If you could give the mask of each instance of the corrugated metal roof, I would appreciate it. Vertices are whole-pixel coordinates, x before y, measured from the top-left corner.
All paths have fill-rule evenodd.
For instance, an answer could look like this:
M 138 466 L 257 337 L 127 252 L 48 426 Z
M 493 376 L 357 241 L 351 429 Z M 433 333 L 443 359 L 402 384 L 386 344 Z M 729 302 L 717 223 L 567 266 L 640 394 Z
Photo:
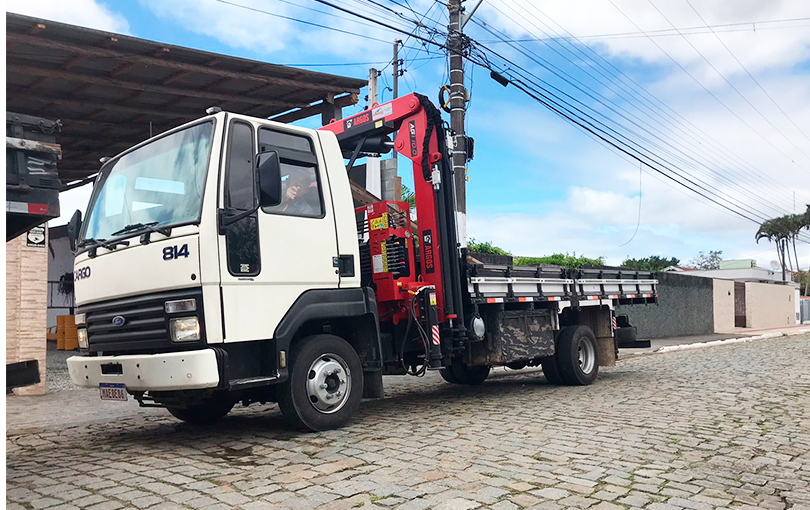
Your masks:
M 155 134 L 203 115 L 209 106 L 218 106 L 225 110 L 261 117 L 279 116 L 279 120 L 290 121 L 318 114 L 332 115 L 333 110 L 356 103 L 360 89 L 367 84 L 364 80 L 322 73 L 192 49 L 15 14 L 6 13 L 7 110 L 62 121 L 63 127 L 56 141 L 62 145 L 63 159 L 59 165 L 60 178 L 65 186 L 91 176 L 100 167 L 99 158 L 113 155 Z

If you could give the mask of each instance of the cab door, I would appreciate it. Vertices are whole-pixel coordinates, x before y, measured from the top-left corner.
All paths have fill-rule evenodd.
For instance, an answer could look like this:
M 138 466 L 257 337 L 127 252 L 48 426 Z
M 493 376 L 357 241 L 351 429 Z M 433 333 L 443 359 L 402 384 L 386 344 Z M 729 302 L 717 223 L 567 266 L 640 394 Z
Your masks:
M 316 140 L 305 130 L 284 126 L 269 126 L 236 117 L 230 121 L 223 176 L 222 204 L 228 209 L 249 210 L 256 199 L 256 154 L 261 151 L 275 151 L 279 154 L 282 172 L 282 202 L 277 206 L 263 208 L 227 227 L 220 237 L 220 256 L 224 335 L 225 342 L 245 341 L 272 338 L 276 327 L 296 299 L 307 290 L 338 288 L 339 276 L 332 262 L 338 254 L 334 215 L 326 173 Z

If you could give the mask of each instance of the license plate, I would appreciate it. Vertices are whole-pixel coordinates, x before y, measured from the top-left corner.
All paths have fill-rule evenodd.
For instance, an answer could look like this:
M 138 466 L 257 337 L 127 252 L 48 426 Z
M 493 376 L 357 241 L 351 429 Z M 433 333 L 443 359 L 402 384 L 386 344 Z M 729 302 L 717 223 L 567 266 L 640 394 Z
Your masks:
M 120 383 L 99 383 L 100 397 L 103 400 L 127 401 L 127 392 L 124 384 Z

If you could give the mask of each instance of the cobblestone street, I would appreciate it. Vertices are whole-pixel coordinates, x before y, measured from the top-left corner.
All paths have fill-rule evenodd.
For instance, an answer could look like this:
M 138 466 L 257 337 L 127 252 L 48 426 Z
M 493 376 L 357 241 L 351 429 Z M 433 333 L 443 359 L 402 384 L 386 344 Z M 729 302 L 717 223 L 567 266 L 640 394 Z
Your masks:
M 11 510 L 32 509 L 116 510 L 126 508 L 258 509 L 265 508 L 396 508 L 404 510 L 490 508 L 500 510 L 523 508 L 617 510 L 639 508 L 654 510 L 733 508 L 810 510 L 810 335 L 629 358 L 600 373 L 599 380 L 591 387 L 560 387 L 549 385 L 540 371 L 498 372 L 480 387 L 452 386 L 431 372 L 425 379 L 386 378 L 386 399 L 364 402 L 357 417 L 344 429 L 322 433 L 296 433 L 287 428 L 275 404 L 237 409 L 216 426 L 195 427 L 180 423 L 162 409 L 138 409 L 137 403 L 101 403 L 95 390 L 65 390 L 42 397 L 7 397 L 7 507 Z

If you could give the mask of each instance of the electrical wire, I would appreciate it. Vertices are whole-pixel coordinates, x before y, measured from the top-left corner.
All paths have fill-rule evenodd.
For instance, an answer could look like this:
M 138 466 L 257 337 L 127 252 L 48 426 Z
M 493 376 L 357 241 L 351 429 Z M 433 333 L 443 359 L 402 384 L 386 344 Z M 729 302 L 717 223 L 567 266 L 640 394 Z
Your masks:
M 546 69 L 555 74 L 569 84 L 587 95 L 592 99 L 606 106 L 621 117 L 630 122 L 635 126 L 645 131 L 652 136 L 662 140 L 655 134 L 657 129 L 605 96 L 589 87 L 569 74 L 563 71 L 527 48 L 514 44 L 509 45 L 513 47 Z M 761 187 L 758 193 L 753 193 L 740 186 L 738 176 L 730 177 L 726 177 L 720 174 L 718 170 L 714 170 L 703 164 L 694 160 L 697 164 L 704 167 L 710 172 L 723 179 L 730 187 L 739 189 L 751 199 L 756 201 L 763 202 L 760 195 L 773 183 L 746 170 L 746 172 L 753 177 L 758 179 L 765 188 Z M 612 89 L 612 84 L 610 79 L 600 72 L 600 75 L 604 77 L 607 81 L 603 81 L 595 77 L 585 68 L 580 63 L 576 64 L 588 75 L 592 77 L 599 83 L 609 89 Z M 494 35 L 501 38 L 506 38 L 503 33 L 495 30 L 489 25 L 473 20 L 477 24 Z M 499 9 L 495 5 L 491 5 L 493 8 L 528 32 L 528 29 Z M 630 102 L 628 103 L 636 108 L 639 112 L 643 113 L 654 122 L 660 123 L 634 103 Z M 563 58 L 566 58 L 562 54 L 546 42 L 542 42 L 547 46 Z M 626 114 L 631 116 L 635 121 L 628 118 L 623 114 L 608 106 L 612 105 Z M 699 148 L 688 142 L 686 144 L 691 146 L 690 149 L 696 152 L 701 152 Z M 769 203 L 765 203 L 771 207 L 779 210 L 780 206 Z M 564 48 L 575 57 L 572 61 L 576 62 L 580 59 L 570 51 Z M 652 130 L 651 132 L 634 121 L 640 122 Z M 724 165 L 715 159 L 715 164 Z M 700 140 L 695 139 L 696 144 L 701 144 Z M 694 162 L 689 165 L 696 169 Z M 521 19 L 526 19 L 524 14 Z M 542 23 L 542 21 L 535 17 L 538 21 Z M 527 10 L 526 13 L 532 15 Z M 700 172 L 706 174 L 701 169 Z M 588 91 L 582 90 L 583 87 Z M 537 25 L 534 27 L 540 29 Z M 777 202 L 781 201 L 777 198 Z
M 251 11 L 303 24 L 352 36 L 374 41 L 387 43 L 387 41 L 373 37 L 357 33 L 328 26 L 275 13 L 225 0 L 213 0 L 216 2 Z
M 706 92 L 743 124 L 749 128 L 752 132 L 756 134 L 764 141 L 796 166 L 806 172 L 810 173 L 810 170 L 805 169 L 799 165 L 789 156 L 771 142 L 755 129 L 735 112 L 704 85 L 690 72 L 656 42 L 652 37 L 648 39 L 686 74 Z M 619 12 L 639 30 L 643 32 L 640 27 L 613 2 L 613 0 L 608 0 Z
M 638 208 L 638 213 L 637 224 L 634 232 L 630 239 L 626 242 L 618 246 L 621 247 L 625 246 L 633 241 L 638 232 L 640 225 L 641 216 L 642 208 L 642 184 L 643 164 L 639 161 L 639 195 L 638 199 L 639 203 Z
M 810 141 L 810 138 L 793 120 L 781 107 L 756 79 L 742 63 L 719 36 L 712 26 L 709 25 L 689 0 L 684 0 L 715 37 L 751 79 L 779 110 L 804 137 Z
M 601 84 L 620 95 L 614 88 L 614 84 L 627 93 L 629 98 L 637 97 L 649 107 L 649 112 L 632 101 L 628 103 L 656 123 L 662 122 L 652 118 L 651 112 L 665 122 L 671 121 L 676 124 L 664 124 L 664 126 L 677 127 L 678 131 L 672 133 L 682 140 L 689 139 L 695 143 L 687 142 L 691 150 L 700 153 L 721 166 L 719 170 L 710 170 L 718 175 L 725 163 L 715 157 L 728 157 L 740 166 L 739 170 L 761 183 L 754 198 L 759 200 L 758 195 L 768 195 L 779 203 L 784 202 L 782 198 L 776 196 L 770 188 L 775 184 L 772 178 L 765 179 L 760 170 L 741 158 L 674 110 L 586 44 L 574 37 L 563 27 L 541 11 L 535 8 L 539 13 L 544 15 L 570 37 L 562 37 L 550 38 L 574 56 L 571 60 L 587 74 L 591 73 L 580 63 L 580 59 L 558 41 L 563 40 L 574 50 L 587 60 L 587 56 L 581 48 L 585 48 L 598 59 L 595 64 L 612 76 L 612 79 L 597 71 L 606 81 L 597 80 Z M 559 37 L 559 33 L 524 8 L 527 13 Z M 733 185 L 737 185 L 740 176 L 736 173 L 725 180 Z M 691 133 L 692 128 L 699 134 L 699 138 Z M 790 194 L 790 190 L 780 187 L 785 193 Z M 604 62 L 610 69 L 601 64 L 600 61 Z M 580 44 L 574 45 L 572 39 Z M 703 147 L 711 152 L 710 156 Z M 544 33 L 538 26 L 533 25 Z
M 579 41 L 585 39 L 620 39 L 654 37 L 665 37 L 680 36 L 674 29 L 660 29 L 643 32 L 630 32 L 584 35 L 580 36 L 532 38 L 509 39 L 510 42 L 537 42 L 543 40 L 575 40 Z M 690 35 L 708 34 L 712 32 L 703 29 L 708 28 L 713 32 L 713 28 L 720 28 L 752 25 L 753 28 L 726 30 L 720 30 L 719 33 L 776 29 L 802 28 L 810 25 L 797 25 L 785 27 L 755 27 L 759 24 L 788 23 L 802 21 L 810 21 L 809 17 L 776 20 L 739 22 L 733 23 L 680 28 L 679 30 Z M 489 44 L 506 42 L 499 40 L 481 40 L 480 43 Z
M 789 138 L 776 126 L 733 84 L 705 57 L 688 38 L 681 33 L 670 20 L 655 4 L 652 0 L 647 1 L 679 34 L 689 45 L 725 82 L 733 90 L 758 114 L 778 133 L 796 149 L 807 158 L 810 159 L 808 155 Z
M 568 100 L 572 100 L 581 106 L 577 107 L 578 108 L 582 107 L 589 111 L 593 112 L 594 114 L 603 118 L 607 121 L 611 123 L 611 119 L 598 112 L 592 108 L 578 100 L 569 94 L 554 86 L 544 80 L 537 78 L 541 85 L 537 85 L 547 90 L 550 89 L 554 90 L 554 92 L 559 93 L 565 96 Z M 674 156 L 671 152 L 661 147 L 642 135 L 626 127 L 622 128 L 627 131 L 631 134 L 645 142 L 652 145 L 659 150 L 661 150 L 671 156 Z M 730 197 L 725 193 L 710 185 L 701 179 L 696 179 L 701 182 L 698 184 L 692 180 L 688 181 L 694 184 L 699 185 L 701 188 L 710 193 L 718 192 L 727 196 L 726 201 Z M 554 73 L 559 75 L 558 73 L 559 69 L 550 64 L 545 61 L 538 62 L 538 60 L 527 54 L 519 48 L 518 49 L 531 59 L 537 62 L 545 68 L 550 70 Z M 583 90 L 575 84 L 565 77 L 562 78 L 567 82 L 572 85 L 596 101 L 601 102 L 598 98 L 591 94 Z M 758 214 L 746 205 L 744 204 L 742 205 L 737 205 L 738 208 L 745 210 L 750 214 Z M 618 114 L 638 127 L 640 126 L 619 112 L 612 108 L 607 107 Z M 685 176 L 679 173 L 678 175 L 683 178 Z M 573 80 L 577 83 L 581 83 L 575 79 Z M 710 187 L 711 190 L 707 189 L 706 186 Z M 532 77 L 536 78 L 536 75 L 532 75 Z M 762 218 L 765 219 L 766 218 L 763 214 Z M 588 117 L 593 120 L 592 116 Z M 675 159 L 679 159 L 677 155 Z M 549 69 L 548 65 L 552 66 Z M 593 89 L 588 88 L 589 91 Z M 599 93 L 593 91 L 597 94 Z M 684 161 L 681 159 L 682 163 Z M 546 64 L 542 63 L 546 62 Z M 524 78 L 528 78 L 524 76 Z

